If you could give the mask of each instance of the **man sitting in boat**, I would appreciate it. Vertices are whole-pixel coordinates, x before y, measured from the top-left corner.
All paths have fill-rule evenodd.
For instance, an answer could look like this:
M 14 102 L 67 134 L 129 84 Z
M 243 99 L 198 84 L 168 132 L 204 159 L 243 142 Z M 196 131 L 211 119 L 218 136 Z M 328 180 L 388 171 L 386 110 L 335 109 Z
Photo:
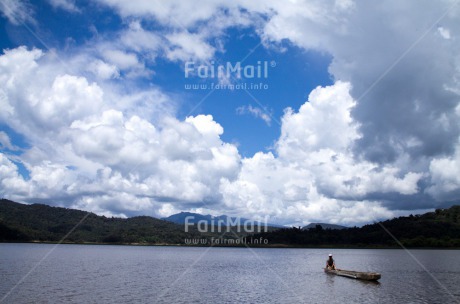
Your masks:
M 326 268 L 330 270 L 334 270 L 336 269 L 334 261 L 332 257 L 332 254 L 329 254 L 329 258 L 326 263 Z

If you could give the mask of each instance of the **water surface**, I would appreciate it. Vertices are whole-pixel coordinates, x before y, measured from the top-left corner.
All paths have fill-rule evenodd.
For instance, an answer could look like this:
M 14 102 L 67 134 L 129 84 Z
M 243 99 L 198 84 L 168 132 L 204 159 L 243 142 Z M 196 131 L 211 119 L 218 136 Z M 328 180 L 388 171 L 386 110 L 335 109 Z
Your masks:
M 454 303 L 460 302 L 460 250 L 413 250 L 408 253 L 402 250 L 320 249 L 261 249 L 233 248 L 155 247 L 127 246 L 71 245 L 28 244 L 0 244 L 0 297 L 3 303 L 227 303 Z M 325 274 L 322 269 L 330 250 L 334 253 L 337 267 L 345 269 L 382 272 L 382 277 L 379 284 Z

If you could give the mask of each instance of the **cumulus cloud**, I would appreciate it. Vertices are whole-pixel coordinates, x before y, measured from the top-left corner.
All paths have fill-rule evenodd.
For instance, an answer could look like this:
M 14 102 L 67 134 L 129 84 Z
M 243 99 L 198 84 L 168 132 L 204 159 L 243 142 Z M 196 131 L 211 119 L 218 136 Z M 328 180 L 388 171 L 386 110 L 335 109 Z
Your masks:
M 41 50 L 21 48 L 8 51 L 0 58 L 5 96 L 3 107 L 11 110 L 2 112 L 2 120 L 19 130 L 33 145 L 20 156 L 31 178 L 26 180 L 19 175 L 17 167 L 3 154 L 3 190 L 9 197 L 26 201 L 36 200 L 84 209 L 108 215 L 126 216 L 137 214 L 166 215 L 167 211 L 201 208 L 262 219 L 262 215 L 283 223 L 303 223 L 321 219 L 339 223 L 366 222 L 376 218 L 384 218 L 394 214 L 380 201 L 373 199 L 375 193 L 395 193 L 401 196 L 409 196 L 417 193 L 423 172 L 403 170 L 391 164 L 385 165 L 363 159 L 356 159 L 352 147 L 361 137 L 359 123 L 354 120 L 351 114 L 357 102 L 351 95 L 351 84 L 340 81 L 329 87 L 319 87 L 311 92 L 308 100 L 298 111 L 288 108 L 282 118 L 281 135 L 275 146 L 276 154 L 260 152 L 252 157 L 241 159 L 236 147 L 221 140 L 224 129 L 209 115 L 191 116 L 182 121 L 169 114 L 155 123 L 131 110 L 121 101 L 123 97 L 103 89 L 108 86 L 101 80 L 92 83 L 86 77 L 62 74 L 54 69 L 55 64 Z M 38 73 L 43 73 L 43 81 L 32 85 L 30 79 Z M 370 213 L 363 215 L 359 211 L 367 205 Z M 17 182 L 17 188 L 6 188 L 13 182 Z
M 458 202 L 460 195 L 460 177 L 458 173 L 460 166 L 460 135 L 456 142 L 455 153 L 448 155 L 435 158 L 431 160 L 429 169 L 432 185 L 425 191 L 440 201 L 445 201 Z M 458 118 L 456 123 L 460 124 L 460 103 L 457 107 L 455 112 Z
M 305 159 L 309 152 L 329 148 L 336 150 L 343 150 L 347 148 L 352 141 L 359 138 L 358 129 L 359 126 L 351 117 L 350 111 L 356 104 L 355 100 L 351 97 L 349 92 L 351 88 L 349 83 L 341 82 L 337 82 L 334 87 L 322 88 L 319 87 L 311 92 L 308 101 L 301 106 L 298 113 L 288 107 L 282 120 L 282 127 L 280 140 L 278 143 L 278 149 L 281 156 L 287 159 Z M 298 154 L 293 155 L 289 153 Z
M 312 1 L 304 2 L 254 1 L 249 3 L 244 1 L 200 1 L 200 10 L 190 10 L 188 5 L 173 1 L 163 4 L 154 2 L 129 4 L 116 0 L 103 0 L 102 2 L 114 8 L 123 16 L 153 16 L 162 24 L 170 28 L 194 30 L 199 26 L 200 34 L 204 32 L 200 24 L 206 24 L 209 32 L 221 32 L 214 21 L 219 18 L 224 27 L 239 25 L 256 27 L 265 44 L 280 43 L 287 40 L 301 48 L 329 53 L 333 59 L 329 69 L 335 79 L 353 83 L 353 97 L 359 101 L 351 115 L 359 122 L 362 136 L 353 149 L 368 160 L 384 163 L 395 162 L 402 150 L 414 159 L 453 153 L 455 140 L 459 130 L 455 122 L 454 110 L 458 102 L 458 96 L 459 58 L 455 51 L 458 47 L 456 40 L 447 38 L 455 36 L 454 28 L 458 28 L 458 8 L 453 1 L 445 1 L 440 5 L 427 1 L 422 3 L 409 1 L 402 4 L 396 0 L 375 6 L 363 1 Z M 180 39 L 180 45 L 196 54 L 203 54 L 202 58 L 212 56 L 207 44 L 199 45 L 202 34 L 194 45 L 185 44 L 187 39 Z M 189 55 L 180 48 L 172 51 L 172 58 L 184 59 Z M 247 14 L 252 17 L 253 23 L 243 22 Z M 376 20 L 391 20 L 391 22 L 376 22 Z M 443 27 L 436 27 L 441 19 Z M 198 34 L 186 34 L 190 37 Z M 173 37 L 181 37 L 179 33 Z
M 451 1 L 436 3 L 428 1 L 391 1 L 378 4 L 361 1 L 201 1 L 199 10 L 182 1 L 138 1 L 100 0 L 108 7 L 115 9 L 125 20 L 126 27 L 114 35 L 88 44 L 86 54 L 64 59 L 72 69 L 64 69 L 42 50 L 21 48 L 7 51 L 0 58 L 0 120 L 27 138 L 32 146 L 19 157 L 31 175 L 29 181 L 22 178 L 16 165 L 6 154 L 1 154 L 1 184 L 4 195 L 26 201 L 39 199 L 50 202 L 59 197 L 59 203 L 100 213 L 126 216 L 139 213 L 163 216 L 181 210 L 207 210 L 256 218 L 268 214 L 272 220 L 284 223 L 305 223 L 312 221 L 355 224 L 401 214 L 401 210 L 426 209 L 458 202 L 460 185 L 456 172 L 459 166 L 460 60 L 458 49 L 459 8 Z M 241 158 L 235 146 L 222 141 L 223 128 L 211 115 L 200 115 L 177 119 L 167 96 L 157 89 L 132 89 L 128 95 L 122 85 L 115 85 L 112 79 L 144 77 L 153 73 L 147 65 L 159 57 L 175 62 L 190 60 L 207 61 L 224 51 L 221 39 L 227 29 L 241 26 L 254 28 L 266 47 L 281 46 L 287 42 L 304 50 L 328 53 L 332 59 L 329 70 L 335 84 L 313 90 L 304 104 L 297 109 L 287 108 L 281 120 L 281 134 L 272 152 L 258 152 L 253 157 Z M 2 1 L 2 13 L 13 23 L 32 21 L 30 8 L 24 16 L 6 10 Z M 269 121 L 258 108 L 244 107 L 238 110 Z M 145 25 L 152 17 L 159 26 L 154 29 Z M 7 147 L 8 137 L 2 136 L 2 146 Z
M 287 7 L 269 21 L 264 30 L 266 38 L 278 42 L 287 39 L 304 48 L 328 51 L 334 58 L 329 70 L 335 78 L 351 82 L 353 86 L 352 95 L 359 101 L 352 114 L 361 125 L 360 130 L 362 136 L 355 148 L 356 152 L 361 154 L 369 160 L 383 163 L 395 161 L 402 149 L 413 158 L 428 157 L 453 152 L 455 139 L 459 131 L 455 121 L 454 110 L 458 102 L 458 95 L 443 89 L 446 84 L 453 84 L 454 76 L 458 75 L 458 68 L 452 62 L 457 56 L 454 51 L 457 47 L 455 42 L 441 38 L 432 27 L 451 5 L 447 2 L 442 6 L 425 1 L 419 10 L 413 8 L 414 2 L 406 2 L 401 7 L 399 2 L 380 4 L 386 6 L 378 8 L 360 0 L 345 11 L 338 13 L 332 8 L 317 7 L 317 11 L 311 14 Z M 452 29 L 457 22 L 455 18 L 458 8 L 453 6 L 442 22 Z M 382 14 L 387 15 L 391 23 L 370 22 L 370 20 L 382 20 Z M 328 18 L 321 18 L 324 12 L 329 12 Z M 406 15 L 408 9 L 414 10 L 412 14 Z M 415 140 L 417 145 L 408 145 Z M 325 23 L 319 19 L 331 21 Z
M 151 16 L 163 23 L 172 24 L 172 26 L 179 28 L 186 28 L 193 25 L 197 22 L 209 19 L 222 6 L 222 1 L 205 1 L 200 3 L 200 8 L 197 10 L 197 4 L 189 2 L 167 1 L 156 0 L 147 2 L 140 0 L 136 0 L 130 3 L 122 0 L 103 0 L 99 2 L 115 8 L 119 13 L 121 15 L 125 17 L 134 16 Z
M 314 220 L 326 219 L 331 222 L 351 223 L 355 220 L 365 222 L 388 216 L 391 212 L 380 202 L 373 200 L 373 193 L 395 193 L 402 196 L 414 195 L 418 192 L 418 183 L 424 174 L 417 172 L 403 172 L 393 165 L 381 165 L 363 159 L 356 160 L 351 146 L 361 137 L 358 132 L 359 126 L 351 117 L 351 111 L 357 104 L 350 94 L 351 87 L 348 83 L 338 82 L 334 86 L 319 87 L 312 91 L 307 102 L 296 112 L 291 109 L 287 109 L 282 119 L 281 135 L 276 145 L 277 157 L 271 153 L 257 153 L 254 157 L 244 159 L 238 179 L 233 182 L 224 181 L 221 185 L 225 203 L 228 207 L 252 214 L 267 214 L 277 219 L 286 221 L 296 217 L 299 223 L 305 224 L 305 219 Z M 367 213 L 354 218 L 364 206 L 368 208 Z
M 17 166 L 2 153 L 0 153 L 0 186 L 1 184 L 0 192 L 3 197 L 10 197 L 13 199 L 21 199 L 28 194 L 29 190 L 29 186 L 27 182 L 22 178 L 18 172 Z
M 225 1 L 208 1 L 200 2 L 198 10 L 195 3 L 188 3 L 181 1 L 136 1 L 132 3 L 115 0 L 102 0 L 98 2 L 116 10 L 125 20 L 130 20 L 128 29 L 124 30 L 121 36 L 121 42 L 125 44 L 127 48 L 136 49 L 140 51 L 150 50 L 150 54 L 145 55 L 154 57 L 159 54 L 172 61 L 186 61 L 191 60 L 201 62 L 210 61 L 217 51 L 221 51 L 222 37 L 229 27 L 248 27 L 262 21 L 262 16 L 249 14 L 239 2 L 232 3 Z M 146 30 L 139 20 L 146 20 L 155 19 L 161 27 L 155 31 Z M 137 21 L 131 21 L 134 17 Z
M 206 202 L 211 205 L 219 201 L 219 193 L 215 192 L 221 178 L 233 180 L 239 171 L 240 159 L 236 146 L 220 141 L 224 129 L 209 115 L 190 116 L 181 122 L 172 116 L 165 116 L 156 124 L 125 109 L 125 104 L 116 101 L 125 99 L 114 92 L 105 95 L 103 83 L 90 82 L 85 77 L 61 74 L 53 68 L 60 64 L 46 59 L 47 54 L 35 49 L 30 51 L 23 47 L 5 52 L 0 58 L 2 87 L 7 97 L 3 100 L 5 108 L 12 111 L 2 111 L 2 120 L 22 133 L 34 146 L 22 154 L 21 158 L 31 177 L 26 181 L 19 175 L 16 166 L 2 153 L 2 191 L 10 192 L 7 196 L 25 201 L 34 200 L 83 208 L 103 214 L 126 215 L 138 212 L 154 214 L 163 210 L 162 202 L 174 201 L 178 204 L 199 206 Z M 6 187 L 20 178 L 21 189 Z M 41 73 L 43 81 L 34 84 L 30 79 Z
M 458 55 L 454 52 L 458 47 L 456 40 L 448 38 L 455 35 L 454 28 L 458 28 L 458 8 L 450 1 L 445 1 L 440 5 L 427 1 L 421 3 L 410 1 L 403 3 L 392 1 L 376 6 L 363 1 L 319 1 L 299 2 L 257 1 L 251 2 L 235 1 L 230 4 L 223 1 L 201 2 L 199 10 L 189 11 L 189 7 L 172 1 L 167 4 L 150 3 L 146 4 L 128 5 L 121 1 L 103 0 L 106 4 L 117 9 L 122 16 L 153 16 L 161 23 L 168 27 L 193 29 L 202 23 L 219 33 L 211 16 L 228 21 L 221 23 L 227 26 L 248 24 L 241 21 L 247 13 L 255 20 L 252 25 L 256 27 L 265 44 L 280 43 L 287 40 L 304 49 L 328 52 L 334 59 L 329 69 L 336 80 L 348 81 L 354 85 L 352 95 L 359 101 L 352 114 L 360 124 L 361 138 L 354 150 L 370 161 L 395 162 L 402 149 L 414 159 L 434 156 L 453 152 L 456 135 L 459 131 L 453 113 L 459 98 L 454 88 L 458 87 Z M 173 52 L 185 58 L 186 54 L 179 50 Z M 234 12 L 231 18 L 221 12 L 224 11 Z M 206 54 L 206 47 L 200 46 L 201 53 Z M 258 16 L 264 16 L 266 22 L 261 22 Z M 441 19 L 443 26 L 435 28 Z M 392 20 L 385 23 L 374 20 Z M 196 46 L 190 46 L 189 50 L 196 50 Z M 405 115 L 394 115 L 394 113 L 405 113 Z M 183 21 L 180 25 L 175 19 Z
M 459 8 L 451 1 L 445 1 L 440 5 L 429 2 L 387 2 L 376 7 L 364 1 L 357 1 L 349 5 L 340 5 L 329 3 L 318 4 L 313 2 L 303 5 L 287 5 L 283 8 L 275 9 L 278 13 L 268 20 L 263 29 L 262 36 L 268 41 L 279 43 L 286 39 L 305 49 L 329 52 L 333 58 L 329 70 L 335 79 L 346 81 L 353 84 L 351 95 L 357 101 L 350 114 L 356 125 L 359 136 L 351 147 L 355 153 L 352 162 L 364 160 L 379 167 L 395 167 L 408 183 L 407 194 L 417 192 L 421 195 L 412 197 L 423 208 L 458 201 L 458 188 L 454 178 L 440 168 L 447 168 L 447 164 L 455 166 L 459 133 L 458 113 L 459 97 L 459 58 L 455 51 L 458 47 L 453 28 L 459 28 L 458 19 Z M 378 195 L 379 200 L 392 201 L 391 208 L 405 208 L 405 204 L 413 206 L 405 196 Z M 375 181 L 377 193 L 387 187 Z M 392 22 L 374 22 L 371 20 L 382 20 L 382 13 Z M 316 140 L 314 131 L 310 137 L 305 134 L 312 141 Z M 327 137 L 327 131 L 315 133 Z M 335 117 L 340 121 L 341 114 L 336 113 Z M 340 143 L 342 139 L 336 138 L 334 142 Z M 413 186 L 417 179 L 419 188 Z M 412 10 L 411 14 L 406 14 L 407 10 Z M 428 193 L 435 197 L 425 197 Z M 436 27 L 441 22 L 443 27 Z M 379 180 L 385 179 L 383 174 Z M 434 182 L 436 186 L 429 186 Z
M 437 199 L 441 201 L 444 200 L 450 201 L 457 202 L 460 194 L 460 178 L 458 172 L 458 168 L 460 168 L 460 149 L 458 146 L 456 152 L 453 156 L 448 157 L 433 159 L 430 164 L 430 168 L 431 178 L 434 184 L 428 188 L 427 192 L 433 195 Z

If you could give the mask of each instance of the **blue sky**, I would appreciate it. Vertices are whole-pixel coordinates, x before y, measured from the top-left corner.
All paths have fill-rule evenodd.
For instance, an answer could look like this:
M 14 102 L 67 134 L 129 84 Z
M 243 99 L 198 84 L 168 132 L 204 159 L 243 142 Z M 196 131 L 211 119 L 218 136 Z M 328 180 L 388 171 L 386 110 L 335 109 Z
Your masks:
M 0 100 L 2 108 L 0 119 L 0 192 L 3 197 L 27 203 L 38 202 L 87 210 L 101 214 L 120 216 L 143 214 L 161 217 L 180 211 L 236 215 L 286 224 L 305 224 L 319 221 L 351 225 L 448 206 L 460 202 L 460 181 L 457 176 L 460 160 L 459 58 L 457 52 L 458 8 L 447 1 L 440 3 L 409 1 L 401 5 L 392 1 L 376 6 L 352 0 L 290 2 L 262 1 L 250 2 L 200 1 L 196 3 L 176 1 L 157 2 L 105 0 L 83 1 L 64 0 L 22 1 L 1 0 L 0 37 Z M 217 78 L 185 75 L 186 66 L 214 67 L 218 65 L 263 66 L 267 62 L 267 77 Z M 221 85 L 245 84 L 248 89 L 230 89 Z M 187 89 L 187 85 L 207 85 L 206 89 Z M 250 89 L 251 85 L 262 85 L 264 89 Z
M 147 67 L 153 70 L 154 74 L 142 79 L 136 79 L 135 85 L 140 87 L 147 86 L 158 86 L 171 95 L 180 95 L 181 105 L 178 111 L 178 117 L 184 118 L 189 115 L 210 114 L 226 129 L 221 139 L 231 142 L 238 143 L 241 155 L 251 157 L 255 152 L 270 150 L 279 136 L 279 122 L 285 108 L 290 107 L 297 108 L 307 100 L 309 92 L 318 86 L 332 85 L 332 76 L 326 71 L 332 57 L 325 53 L 301 49 L 286 41 L 272 50 L 263 47 L 261 38 L 255 34 L 253 28 L 230 28 L 222 40 L 224 51 L 216 53 L 213 66 L 209 62 L 203 64 L 216 67 L 220 63 L 225 65 L 228 61 L 232 66 L 244 59 L 241 66 L 252 65 L 257 67 L 259 62 L 275 63 L 275 67 L 269 66 L 267 79 L 240 80 L 248 85 L 248 90 L 217 89 L 211 93 L 212 89 L 200 90 L 184 90 L 184 84 L 199 84 L 204 82 L 198 77 L 185 78 L 185 63 L 159 58 L 153 62 L 147 62 Z M 78 52 L 79 47 L 94 39 L 95 34 L 110 38 L 123 29 L 124 21 L 110 9 L 90 2 L 79 2 L 80 14 L 54 8 L 50 2 L 42 1 L 33 3 L 36 25 L 13 26 L 3 17 L 2 22 L 1 49 L 11 49 L 25 44 L 28 48 L 55 49 L 68 53 Z M 270 125 L 248 113 L 244 114 L 236 109 L 249 106 L 259 109 L 271 118 Z M 147 20 L 141 24 L 154 30 L 159 27 L 153 20 Z M 258 86 L 262 82 L 269 89 L 250 89 L 250 84 Z M 209 79 L 208 84 L 216 83 L 217 79 Z M 15 140 L 15 135 L 11 133 L 11 138 Z

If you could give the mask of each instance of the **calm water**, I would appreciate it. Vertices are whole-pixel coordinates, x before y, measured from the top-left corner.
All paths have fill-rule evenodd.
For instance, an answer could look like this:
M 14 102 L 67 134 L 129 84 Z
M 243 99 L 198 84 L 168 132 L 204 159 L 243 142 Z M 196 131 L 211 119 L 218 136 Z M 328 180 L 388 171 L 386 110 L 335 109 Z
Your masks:
M 420 265 L 404 250 L 366 250 L 276 249 L 158 247 L 104 246 L 82 245 L 59 245 L 50 253 L 55 246 L 43 244 L 0 244 L 0 297 L 3 303 L 342 303 L 460 303 L 460 251 L 434 250 L 415 250 L 410 252 L 422 264 Z M 368 271 L 378 271 L 383 274 L 379 284 L 359 281 L 325 274 L 322 270 L 329 251 L 333 251 L 338 268 Z M 28 276 L 15 288 L 16 284 L 29 272 Z

